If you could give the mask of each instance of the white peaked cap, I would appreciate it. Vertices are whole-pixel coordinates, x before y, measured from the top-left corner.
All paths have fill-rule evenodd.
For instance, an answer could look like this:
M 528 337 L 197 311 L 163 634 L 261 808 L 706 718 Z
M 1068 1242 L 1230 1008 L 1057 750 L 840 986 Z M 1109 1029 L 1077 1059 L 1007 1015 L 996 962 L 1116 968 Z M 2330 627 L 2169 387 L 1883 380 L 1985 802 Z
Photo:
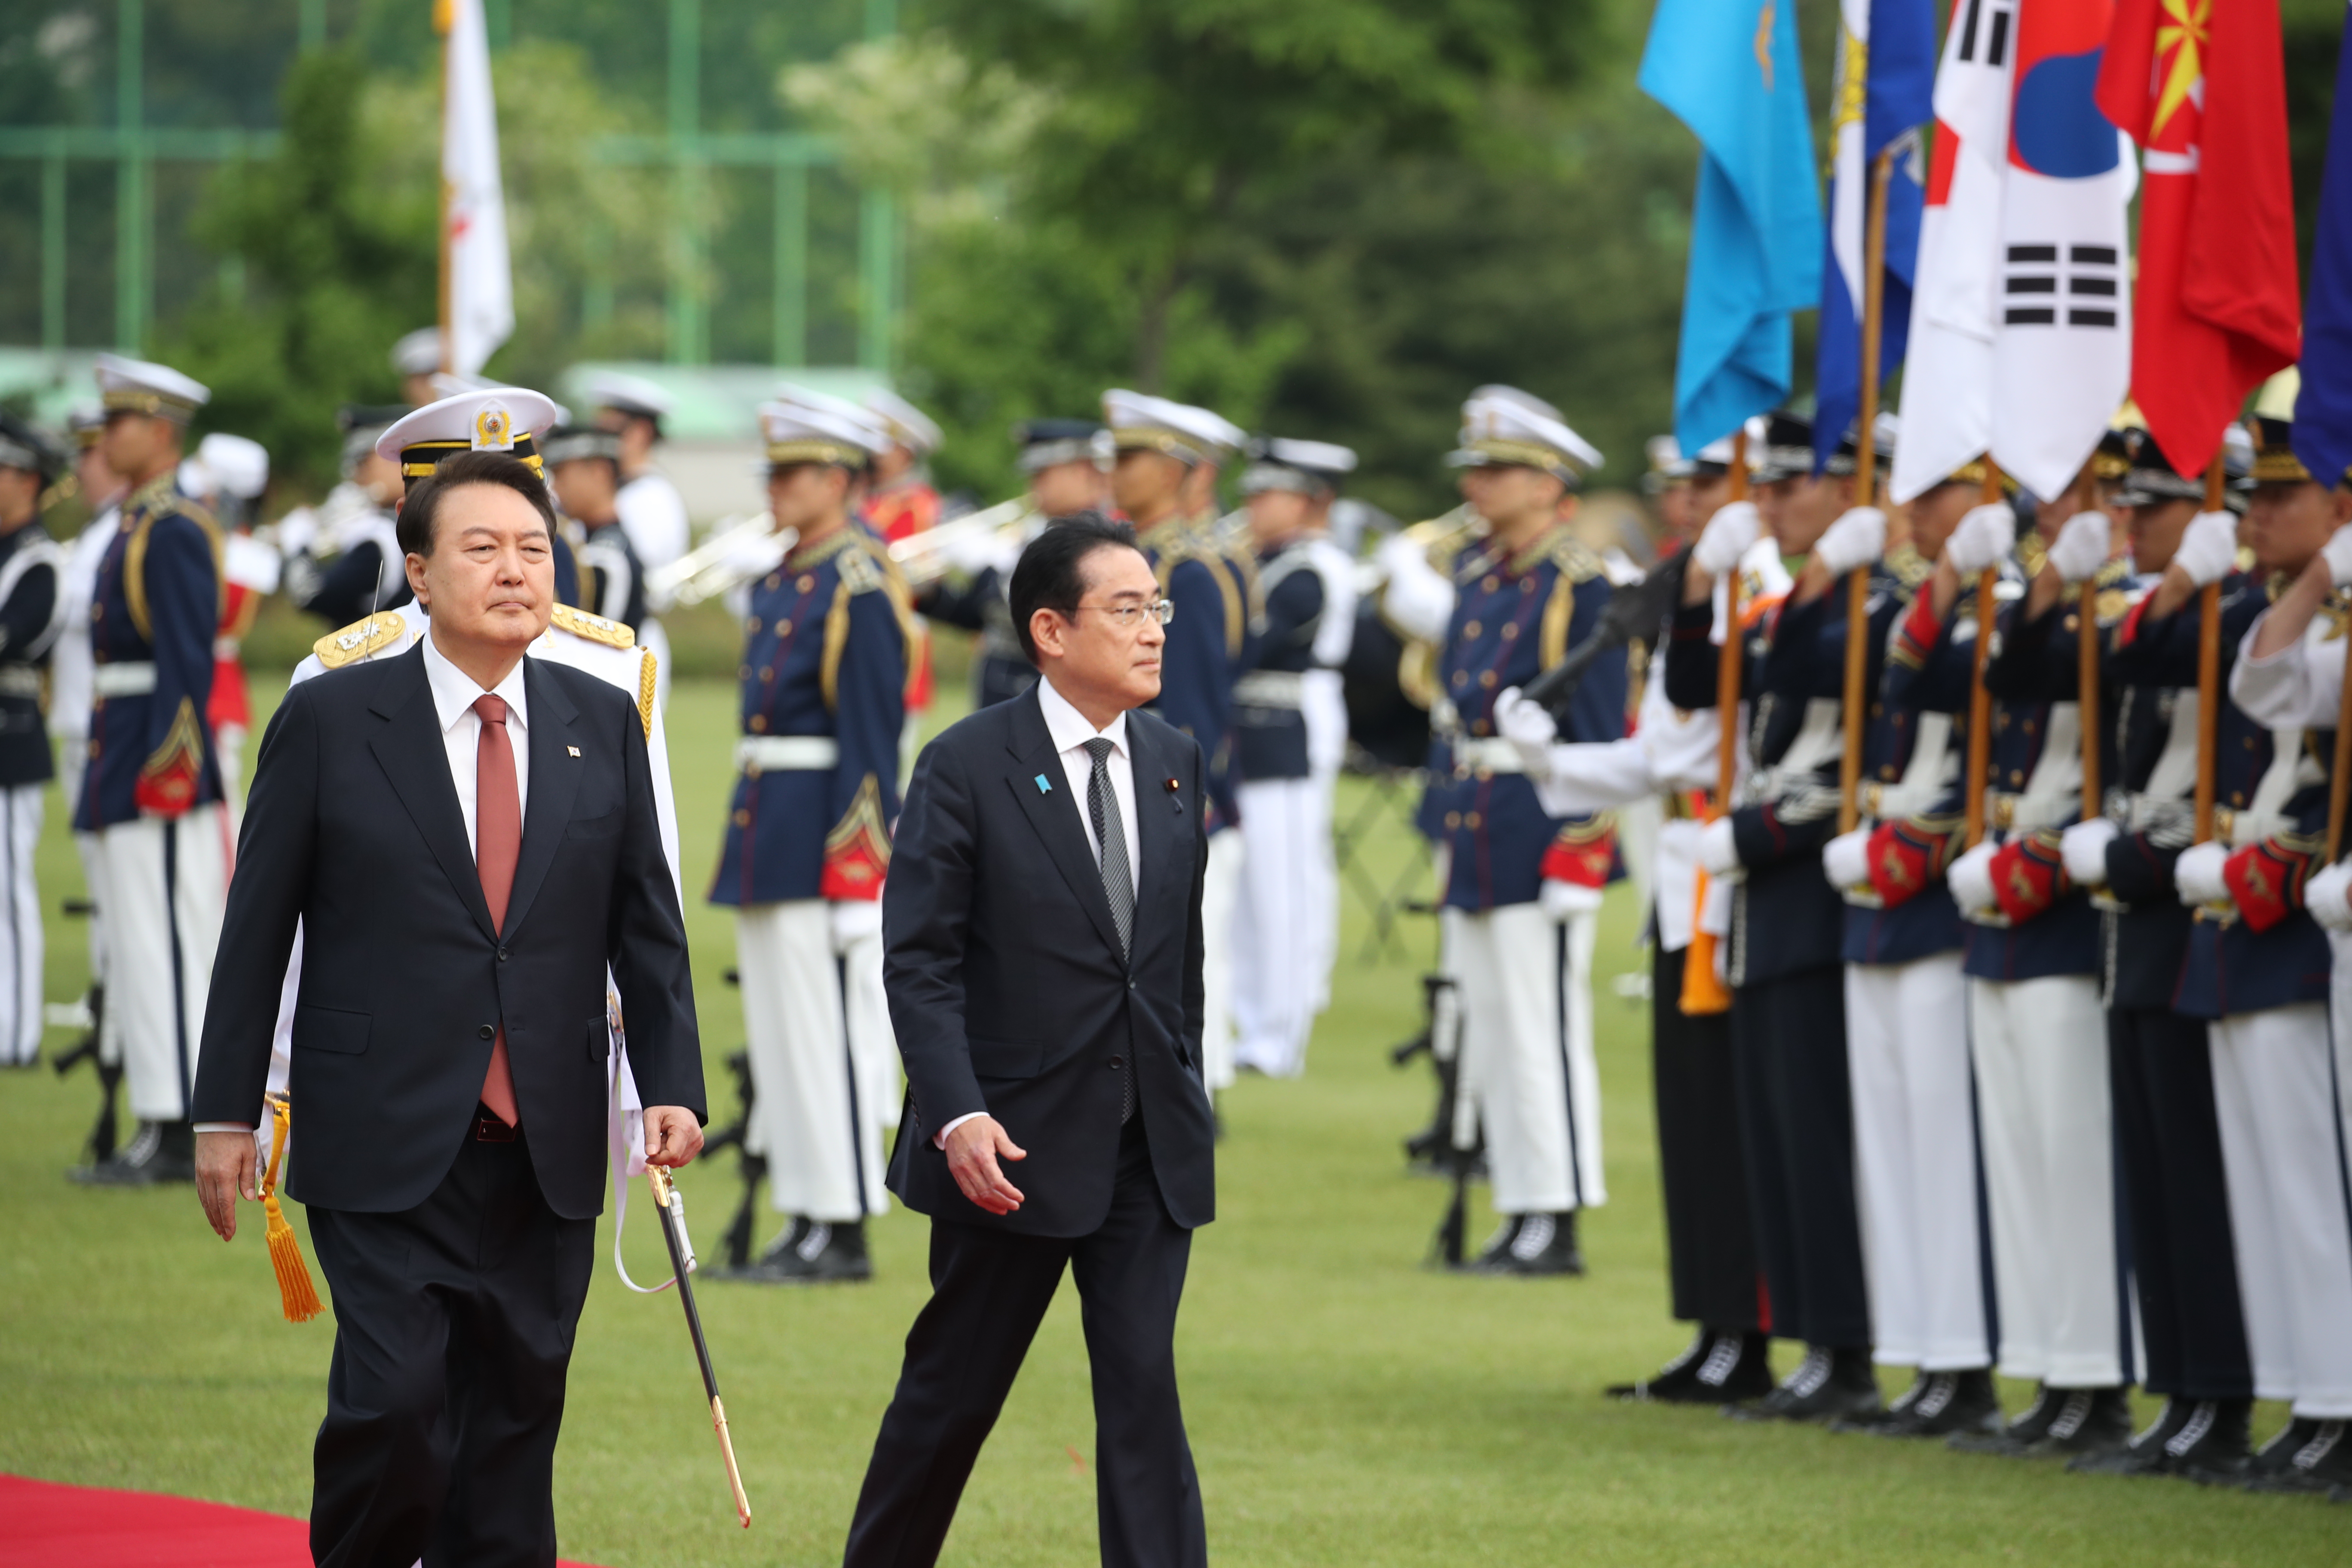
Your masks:
M 439 460 L 461 451 L 480 450 L 509 452 L 540 471 L 542 466 L 532 437 L 557 423 L 557 405 L 542 393 L 518 387 L 494 386 L 447 395 L 410 413 L 383 431 L 374 444 L 378 455 L 400 464 L 404 479 L 414 480 L 428 476 Z
M 860 467 L 892 445 L 889 434 L 872 412 L 846 400 L 786 384 L 777 399 L 761 405 L 758 412 L 770 466 L 801 462 L 824 462 Z
M 603 371 L 583 377 L 579 385 L 594 406 L 659 420 L 667 417 L 675 410 L 676 398 L 661 386 L 643 377 L 616 371 Z
M 250 438 L 225 433 L 215 433 L 205 436 L 196 449 L 195 460 L 208 469 L 221 489 L 247 501 L 260 497 L 266 489 L 269 472 L 269 458 L 267 450 Z
M 1162 451 L 1189 464 L 1203 462 L 1222 464 L 1247 444 L 1247 433 L 1210 410 L 1127 389 L 1111 389 L 1103 395 L 1104 417 L 1118 449 L 1142 447 Z
M 877 385 L 866 394 L 863 406 L 880 418 L 897 443 L 923 457 L 936 451 L 944 441 L 943 432 L 936 423 L 905 398 L 887 389 Z
M 208 388 L 182 373 L 163 365 L 107 353 L 97 355 L 93 370 L 106 410 L 163 416 L 184 424 L 211 397 Z
M 396 342 L 391 352 L 390 360 L 395 374 L 406 377 L 430 374 L 439 370 L 442 363 L 442 339 L 439 326 L 427 326 L 406 333 Z
M 1529 405 L 1535 400 L 1495 395 L 1473 398 L 1465 407 L 1459 448 L 1447 460 L 1457 467 L 1512 464 L 1541 468 L 1572 485 L 1603 463 L 1602 455 L 1563 422 Z

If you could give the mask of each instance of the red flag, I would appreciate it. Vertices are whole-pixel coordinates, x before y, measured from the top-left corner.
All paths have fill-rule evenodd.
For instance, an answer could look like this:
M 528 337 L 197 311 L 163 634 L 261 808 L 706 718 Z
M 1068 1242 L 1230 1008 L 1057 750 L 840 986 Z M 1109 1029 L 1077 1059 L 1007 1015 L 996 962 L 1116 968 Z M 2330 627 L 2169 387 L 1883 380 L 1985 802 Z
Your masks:
M 2277 0 L 2119 0 L 2095 95 L 2101 110 L 2145 149 L 2131 391 L 2165 455 L 2185 473 L 2205 468 L 2252 388 L 2300 356 L 2300 311 Z

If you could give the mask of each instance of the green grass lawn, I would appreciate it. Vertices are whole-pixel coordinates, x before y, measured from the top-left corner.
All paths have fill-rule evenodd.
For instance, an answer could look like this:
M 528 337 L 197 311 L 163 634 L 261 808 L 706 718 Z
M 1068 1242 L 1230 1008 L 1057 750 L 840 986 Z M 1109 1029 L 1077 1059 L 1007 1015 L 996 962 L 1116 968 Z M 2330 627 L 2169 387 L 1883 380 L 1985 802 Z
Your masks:
M 1403 1173 L 1398 1141 L 1427 1117 L 1427 1069 L 1392 1070 L 1385 1049 L 1414 1030 L 1429 922 L 1408 918 L 1384 960 L 1362 963 L 1367 923 L 1351 900 L 1340 966 L 1303 1082 L 1244 1081 L 1225 1099 L 1219 1221 L 1197 1240 L 1181 1341 L 1187 1413 L 1218 1561 L 1244 1564 L 1660 1563 L 2342 1563 L 2352 1559 L 2352 1508 L 2109 1479 L 1805 1428 L 1757 1428 L 1704 1412 L 1614 1405 L 1599 1390 L 1658 1364 L 1685 1336 L 1666 1318 L 1643 1008 L 1608 989 L 1613 975 L 1641 966 L 1622 895 L 1615 897 L 1597 969 L 1611 1205 L 1587 1218 L 1588 1279 L 1535 1282 L 1448 1277 L 1422 1268 L 1444 1190 Z M 212 1238 L 188 1190 L 87 1192 L 64 1183 L 95 1105 L 90 1078 L 0 1075 L 0 1178 L 9 1200 L 0 1223 L 0 1470 L 304 1513 L 332 1324 L 283 1322 L 255 1208 L 233 1247 Z M 602 1260 L 577 1346 L 556 1487 L 564 1554 L 611 1568 L 835 1563 L 907 1327 L 924 1297 L 924 1222 L 900 1211 L 875 1226 L 876 1283 L 809 1291 L 705 1283 L 701 1303 L 756 1518 L 749 1534 L 736 1528 L 677 1304 L 627 1294 Z M 1074 1299 L 1064 1290 L 978 1469 L 945 1559 L 958 1565 L 1094 1563 L 1091 1408 Z M 690 892 L 705 885 L 716 852 L 732 734 L 730 688 L 690 681 L 677 689 L 668 715 Z M 740 1033 L 730 919 L 697 900 L 688 908 L 714 1093 Z M 738 1191 L 730 1157 L 683 1177 L 706 1256 Z M 78 996 L 87 970 L 79 926 L 53 921 L 48 995 Z M 48 907 L 80 883 L 54 799 L 42 862 Z M 659 1244 L 640 1202 L 627 1241 L 633 1273 L 658 1278 Z M 1384 879 L 1402 870 L 1411 849 L 1400 823 L 1369 855 Z

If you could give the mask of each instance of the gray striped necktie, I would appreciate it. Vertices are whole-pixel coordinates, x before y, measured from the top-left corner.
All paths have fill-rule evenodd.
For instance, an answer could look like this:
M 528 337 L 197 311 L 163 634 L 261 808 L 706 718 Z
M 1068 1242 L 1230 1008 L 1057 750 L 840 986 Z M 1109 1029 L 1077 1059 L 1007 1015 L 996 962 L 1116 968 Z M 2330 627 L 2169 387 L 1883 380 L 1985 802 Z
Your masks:
M 1130 948 L 1134 903 L 1134 886 L 1119 806 L 1108 776 L 1108 763 L 1115 743 L 1107 738 L 1097 737 L 1084 743 L 1093 762 L 1087 790 L 1088 814 L 1100 851 L 1099 868 L 1124 957 Z

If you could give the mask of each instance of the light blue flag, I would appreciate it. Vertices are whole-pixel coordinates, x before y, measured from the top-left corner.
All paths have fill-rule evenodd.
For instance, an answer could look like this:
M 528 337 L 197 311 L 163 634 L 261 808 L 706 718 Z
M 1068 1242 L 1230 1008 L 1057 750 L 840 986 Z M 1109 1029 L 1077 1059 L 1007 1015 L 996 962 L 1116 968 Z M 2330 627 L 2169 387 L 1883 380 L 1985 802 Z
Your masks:
M 1810 121 L 1794 26 L 1793 0 L 1659 0 L 1641 68 L 1640 86 L 1690 127 L 1702 145 L 1676 378 L 1675 435 L 1682 450 L 1692 453 L 1735 430 L 1747 417 L 1785 402 L 1792 375 L 1790 312 L 1819 303 L 1824 235 Z

